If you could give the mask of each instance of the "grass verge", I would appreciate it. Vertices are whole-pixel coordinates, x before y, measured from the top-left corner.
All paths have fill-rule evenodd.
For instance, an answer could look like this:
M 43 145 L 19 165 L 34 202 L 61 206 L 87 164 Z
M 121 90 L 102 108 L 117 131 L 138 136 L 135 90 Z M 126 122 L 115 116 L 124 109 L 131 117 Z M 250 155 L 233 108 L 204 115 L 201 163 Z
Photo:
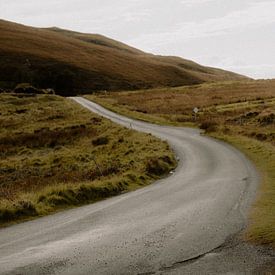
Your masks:
M 256 201 L 253 206 L 250 214 L 249 225 L 244 235 L 245 239 L 253 242 L 257 244 L 267 244 L 271 245 L 275 248 L 275 197 L 275 151 L 272 145 L 254 139 L 241 136 L 231 136 L 218 133 L 214 133 L 210 135 L 233 145 L 246 154 L 251 159 L 258 169 L 261 174 L 262 180 L 257 196 Z

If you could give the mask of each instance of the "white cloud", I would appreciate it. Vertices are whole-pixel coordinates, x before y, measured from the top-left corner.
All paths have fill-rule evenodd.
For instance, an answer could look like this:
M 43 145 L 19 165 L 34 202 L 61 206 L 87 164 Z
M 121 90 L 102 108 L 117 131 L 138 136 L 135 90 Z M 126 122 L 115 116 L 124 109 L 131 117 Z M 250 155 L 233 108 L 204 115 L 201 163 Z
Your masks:
M 181 4 L 188 6 L 194 6 L 210 3 L 216 1 L 214 0 L 181 0 Z
M 236 72 L 240 74 L 246 75 L 253 78 L 262 79 L 268 79 L 275 78 L 275 65 L 265 64 L 249 64 L 251 65 L 237 66 L 224 66 L 225 69 Z M 257 68 L 257 71 L 254 69 Z
M 225 34 L 229 32 L 239 32 L 247 28 L 258 27 L 262 25 L 270 24 L 275 22 L 275 2 L 264 2 L 260 3 L 256 3 L 252 6 L 245 10 L 241 11 L 236 11 L 231 13 L 226 16 L 218 18 L 210 19 L 200 22 L 185 22 L 177 25 L 177 27 L 173 31 L 151 34 L 145 34 L 137 38 L 130 41 L 135 44 L 139 40 L 148 41 L 148 44 L 153 44 L 154 42 L 158 45 L 164 44 L 171 41 L 175 39 L 181 40 L 187 40 L 195 38 L 200 38 Z

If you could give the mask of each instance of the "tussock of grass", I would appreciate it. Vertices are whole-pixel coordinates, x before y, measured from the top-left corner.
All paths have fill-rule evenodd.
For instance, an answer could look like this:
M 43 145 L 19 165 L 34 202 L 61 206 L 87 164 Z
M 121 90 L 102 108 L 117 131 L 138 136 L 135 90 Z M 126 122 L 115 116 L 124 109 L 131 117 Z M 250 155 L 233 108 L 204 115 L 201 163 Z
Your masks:
M 132 92 L 122 92 L 111 94 L 88 95 L 87 97 L 116 112 L 138 119 L 160 124 L 164 124 L 201 127 L 207 134 L 223 139 L 236 146 L 247 154 L 254 162 L 263 176 L 260 190 L 256 201 L 252 208 L 250 218 L 250 224 L 247 229 L 246 238 L 251 241 L 260 244 L 270 244 L 275 247 L 275 157 L 275 80 L 260 80 L 258 81 L 236 82 L 224 82 L 172 88 L 155 89 Z M 196 121 L 192 111 L 195 106 L 200 109 Z
M 94 114 L 72 101 L 55 95 L 38 95 L 33 97 L 14 94 L 0 94 L 1 116 L 0 121 L 0 223 L 2 224 L 20 219 L 43 215 L 58 209 L 95 201 L 146 185 L 153 180 L 162 176 L 177 165 L 172 152 L 166 142 L 160 140 L 148 134 L 144 134 L 116 125 L 110 121 Z M 154 162 L 154 169 L 151 168 Z
M 170 157 L 166 156 L 162 157 L 156 157 L 148 159 L 146 165 L 146 170 L 149 175 L 163 176 L 164 175 L 168 173 L 171 169 L 171 165 L 173 165 L 173 161 Z

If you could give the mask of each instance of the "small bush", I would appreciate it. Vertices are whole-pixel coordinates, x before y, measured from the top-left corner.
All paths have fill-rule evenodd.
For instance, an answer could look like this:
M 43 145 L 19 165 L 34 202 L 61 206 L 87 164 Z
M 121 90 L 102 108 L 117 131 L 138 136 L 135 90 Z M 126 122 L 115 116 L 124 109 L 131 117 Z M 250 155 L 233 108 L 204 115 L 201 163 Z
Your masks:
M 101 137 L 97 138 L 93 140 L 92 139 L 92 144 L 95 146 L 104 145 L 108 144 L 109 141 L 108 137 Z
M 265 126 L 275 124 L 275 113 L 271 113 L 271 114 L 261 117 L 263 118 L 258 119 L 258 122 L 262 125 L 260 126 Z
M 15 93 L 19 93 L 36 94 L 41 94 L 45 93 L 41 90 L 34 87 L 28 83 L 21 83 L 17 85 L 14 90 Z
M 213 121 L 207 120 L 205 121 L 204 121 L 200 124 L 200 128 L 206 131 L 207 132 L 212 132 L 216 130 L 217 128 L 217 123 Z
M 167 156 L 160 158 L 154 158 L 148 159 L 147 163 L 146 164 L 146 169 L 147 173 L 153 175 L 157 176 L 161 176 L 169 172 L 170 168 L 171 163 L 172 165 L 172 160 Z

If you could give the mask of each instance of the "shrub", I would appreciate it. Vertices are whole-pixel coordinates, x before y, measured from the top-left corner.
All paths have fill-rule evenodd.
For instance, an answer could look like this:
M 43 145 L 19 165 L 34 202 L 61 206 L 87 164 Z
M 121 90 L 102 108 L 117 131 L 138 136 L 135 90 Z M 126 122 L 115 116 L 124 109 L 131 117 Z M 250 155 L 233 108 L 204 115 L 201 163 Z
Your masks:
M 265 116 L 261 117 L 263 118 L 258 119 L 258 122 L 263 126 L 271 125 L 275 123 L 275 113 L 270 113 L 272 114 L 269 114 Z
M 45 93 L 43 91 L 32 86 L 28 83 L 21 83 L 17 85 L 14 90 L 15 93 L 20 93 L 37 94 L 41 94 Z
M 206 131 L 204 132 L 211 132 L 215 131 L 217 127 L 217 123 L 214 121 L 210 120 L 206 120 L 204 121 L 200 124 L 200 128 L 204 130 Z
M 109 141 L 108 137 L 101 137 L 97 138 L 93 140 L 92 139 L 92 144 L 95 146 L 104 145 L 108 144 Z
M 168 156 L 163 156 L 165 157 L 158 158 L 156 157 L 148 159 L 147 163 L 146 164 L 146 172 L 152 175 L 159 176 L 161 176 L 169 172 L 170 168 L 170 166 L 173 162 L 172 161 Z

